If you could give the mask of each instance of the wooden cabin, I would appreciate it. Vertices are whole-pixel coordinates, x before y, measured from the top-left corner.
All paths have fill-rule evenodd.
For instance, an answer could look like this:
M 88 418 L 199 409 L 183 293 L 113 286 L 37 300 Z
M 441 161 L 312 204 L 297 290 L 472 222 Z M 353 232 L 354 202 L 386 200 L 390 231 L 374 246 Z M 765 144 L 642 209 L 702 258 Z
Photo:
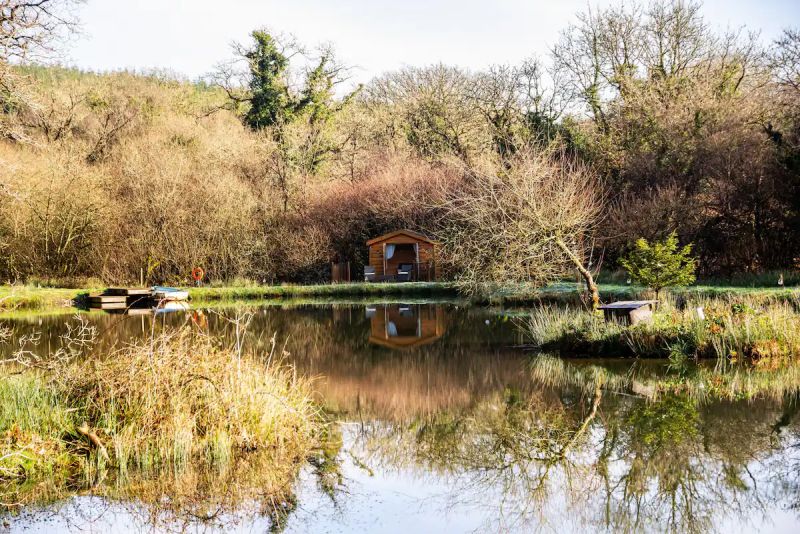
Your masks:
M 399 349 L 415 347 L 434 342 L 442 336 L 445 330 L 444 312 L 441 306 L 431 305 L 414 305 L 392 304 L 367 307 L 367 316 L 370 320 L 371 331 L 369 339 L 370 343 L 381 345 L 388 348 Z
M 366 243 L 369 249 L 369 257 L 368 264 L 365 268 L 365 281 L 434 281 L 436 277 L 436 253 L 437 243 L 421 234 L 407 229 L 403 229 L 388 233 L 370 240 Z

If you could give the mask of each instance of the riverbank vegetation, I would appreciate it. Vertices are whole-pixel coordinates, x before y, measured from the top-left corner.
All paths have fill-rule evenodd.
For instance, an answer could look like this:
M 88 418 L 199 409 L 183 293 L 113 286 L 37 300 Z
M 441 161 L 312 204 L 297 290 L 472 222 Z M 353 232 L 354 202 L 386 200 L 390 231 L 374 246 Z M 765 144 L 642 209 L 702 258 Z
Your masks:
M 211 280 L 230 281 L 240 276 L 264 283 L 325 281 L 331 260 L 350 261 L 356 274 L 366 258 L 365 241 L 388 230 L 409 226 L 440 239 L 445 245 L 438 260 L 441 274 L 454 280 L 547 282 L 574 270 L 574 258 L 593 272 L 602 264 L 614 268 L 638 237 L 657 239 L 676 231 L 681 243 L 694 243 L 701 276 L 772 269 L 793 272 L 798 251 L 798 151 L 797 32 L 788 30 L 773 43 L 762 42 L 745 31 L 717 32 L 703 17 L 699 3 L 662 1 L 649 5 L 612 6 L 583 13 L 566 28 L 547 56 L 473 72 L 445 65 L 407 68 L 380 76 L 361 87 L 347 87 L 347 66 L 330 47 L 313 50 L 275 32 L 258 31 L 235 48 L 232 60 L 200 81 L 190 82 L 159 73 L 93 73 L 31 64 L 4 66 L 0 132 L 0 279 L 14 282 L 39 277 L 97 277 L 105 283 L 188 283 L 192 267 L 202 266 Z M 519 253 L 501 255 L 515 260 L 492 268 L 464 253 L 481 249 L 477 225 L 458 209 L 496 192 L 522 206 L 527 198 L 546 198 L 551 170 L 589 186 L 591 206 L 571 203 L 565 189 L 554 207 L 579 210 L 567 229 L 559 210 L 532 210 L 526 222 L 485 213 L 482 220 L 498 222 L 506 231 L 491 235 L 504 251 L 524 253 L 521 243 L 537 244 L 533 260 L 518 262 Z M 27 56 L 6 51 L 0 61 Z M 509 229 L 530 227 L 522 238 Z M 301 58 L 311 66 L 302 69 L 292 58 Z
M 91 487 L 96 494 L 119 491 L 132 481 L 182 478 L 181 471 L 217 473 L 218 477 L 242 472 L 241 465 L 259 465 L 259 472 L 238 480 L 240 493 L 277 507 L 283 503 L 290 484 L 316 444 L 321 428 L 321 417 L 311 400 L 309 383 L 281 363 L 282 356 L 275 347 L 267 354 L 252 354 L 187 329 L 166 332 L 151 339 L 132 344 L 108 354 L 82 358 L 92 342 L 92 330 L 82 320 L 57 352 L 41 357 L 22 347 L 3 363 L 0 385 L 0 501 L 10 510 L 33 501 L 45 502 L 82 487 Z
M 551 304 L 580 305 L 585 302 L 583 282 L 558 282 L 541 287 L 533 284 L 518 284 L 496 287 L 486 294 L 464 295 L 459 286 L 449 282 L 395 283 L 362 283 L 305 285 L 286 284 L 278 286 L 264 285 L 246 281 L 238 281 L 233 285 L 215 285 L 189 288 L 190 300 L 197 305 L 235 302 L 325 300 L 332 302 L 359 301 L 387 301 L 429 299 L 460 300 L 477 304 L 517 308 Z M 80 306 L 86 294 L 101 291 L 101 285 L 75 289 L 23 285 L 0 285 L 0 314 L 7 316 L 17 313 L 73 313 L 76 306 Z M 773 285 L 701 285 L 671 288 L 667 291 L 672 297 L 718 299 L 748 298 L 757 301 L 778 300 L 791 301 L 797 299 L 800 289 L 794 286 L 784 287 Z M 604 301 L 646 298 L 650 296 L 649 291 L 641 286 L 610 282 L 597 284 L 599 295 Z
M 556 351 L 570 355 L 667 358 L 680 363 L 687 359 L 714 358 L 724 364 L 742 362 L 753 366 L 773 369 L 787 365 L 797 365 L 800 352 L 800 314 L 797 309 L 797 295 L 788 300 L 773 297 L 757 298 L 687 298 L 683 296 L 661 302 L 654 313 L 653 322 L 630 326 L 614 321 L 607 321 L 593 313 L 576 308 L 547 306 L 534 310 L 524 322 L 532 344 L 539 349 Z

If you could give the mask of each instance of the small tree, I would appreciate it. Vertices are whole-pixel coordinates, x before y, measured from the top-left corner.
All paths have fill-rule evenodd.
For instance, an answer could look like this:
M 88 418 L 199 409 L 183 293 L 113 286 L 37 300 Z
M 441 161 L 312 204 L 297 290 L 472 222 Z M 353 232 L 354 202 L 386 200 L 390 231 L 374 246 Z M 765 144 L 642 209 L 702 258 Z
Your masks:
M 691 256 L 692 243 L 680 248 L 675 230 L 663 241 L 655 241 L 651 244 L 644 237 L 637 240 L 633 251 L 620 262 L 629 273 L 633 280 L 655 291 L 656 299 L 658 299 L 661 289 L 672 286 L 683 286 L 691 284 L 695 281 L 696 260 Z

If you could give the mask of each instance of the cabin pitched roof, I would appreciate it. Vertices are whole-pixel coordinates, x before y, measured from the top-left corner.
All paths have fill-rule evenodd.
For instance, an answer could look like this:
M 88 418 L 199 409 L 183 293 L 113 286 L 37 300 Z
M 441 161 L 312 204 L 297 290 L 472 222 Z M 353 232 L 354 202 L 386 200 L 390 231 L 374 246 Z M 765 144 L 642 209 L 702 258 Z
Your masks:
M 437 243 L 424 235 L 414 231 L 406 229 L 400 229 L 369 240 L 366 243 L 367 246 L 371 246 L 375 244 L 391 240 L 393 238 L 403 235 L 411 238 L 415 240 L 428 243 L 435 246 Z

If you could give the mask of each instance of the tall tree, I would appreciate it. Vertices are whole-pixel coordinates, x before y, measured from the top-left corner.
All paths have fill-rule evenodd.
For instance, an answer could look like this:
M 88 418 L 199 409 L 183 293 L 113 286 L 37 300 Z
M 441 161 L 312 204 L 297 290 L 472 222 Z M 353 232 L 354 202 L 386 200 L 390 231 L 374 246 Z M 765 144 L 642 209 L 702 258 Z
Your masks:
M 290 94 L 286 77 L 290 59 L 278 47 L 275 39 L 268 32 L 261 30 L 257 30 L 251 33 L 254 43 L 252 48 L 242 51 L 243 57 L 247 59 L 250 75 L 248 85 L 250 93 L 249 100 L 250 106 L 244 117 L 245 123 L 253 129 L 258 129 L 284 123 L 290 120 L 298 105 L 297 100 Z

